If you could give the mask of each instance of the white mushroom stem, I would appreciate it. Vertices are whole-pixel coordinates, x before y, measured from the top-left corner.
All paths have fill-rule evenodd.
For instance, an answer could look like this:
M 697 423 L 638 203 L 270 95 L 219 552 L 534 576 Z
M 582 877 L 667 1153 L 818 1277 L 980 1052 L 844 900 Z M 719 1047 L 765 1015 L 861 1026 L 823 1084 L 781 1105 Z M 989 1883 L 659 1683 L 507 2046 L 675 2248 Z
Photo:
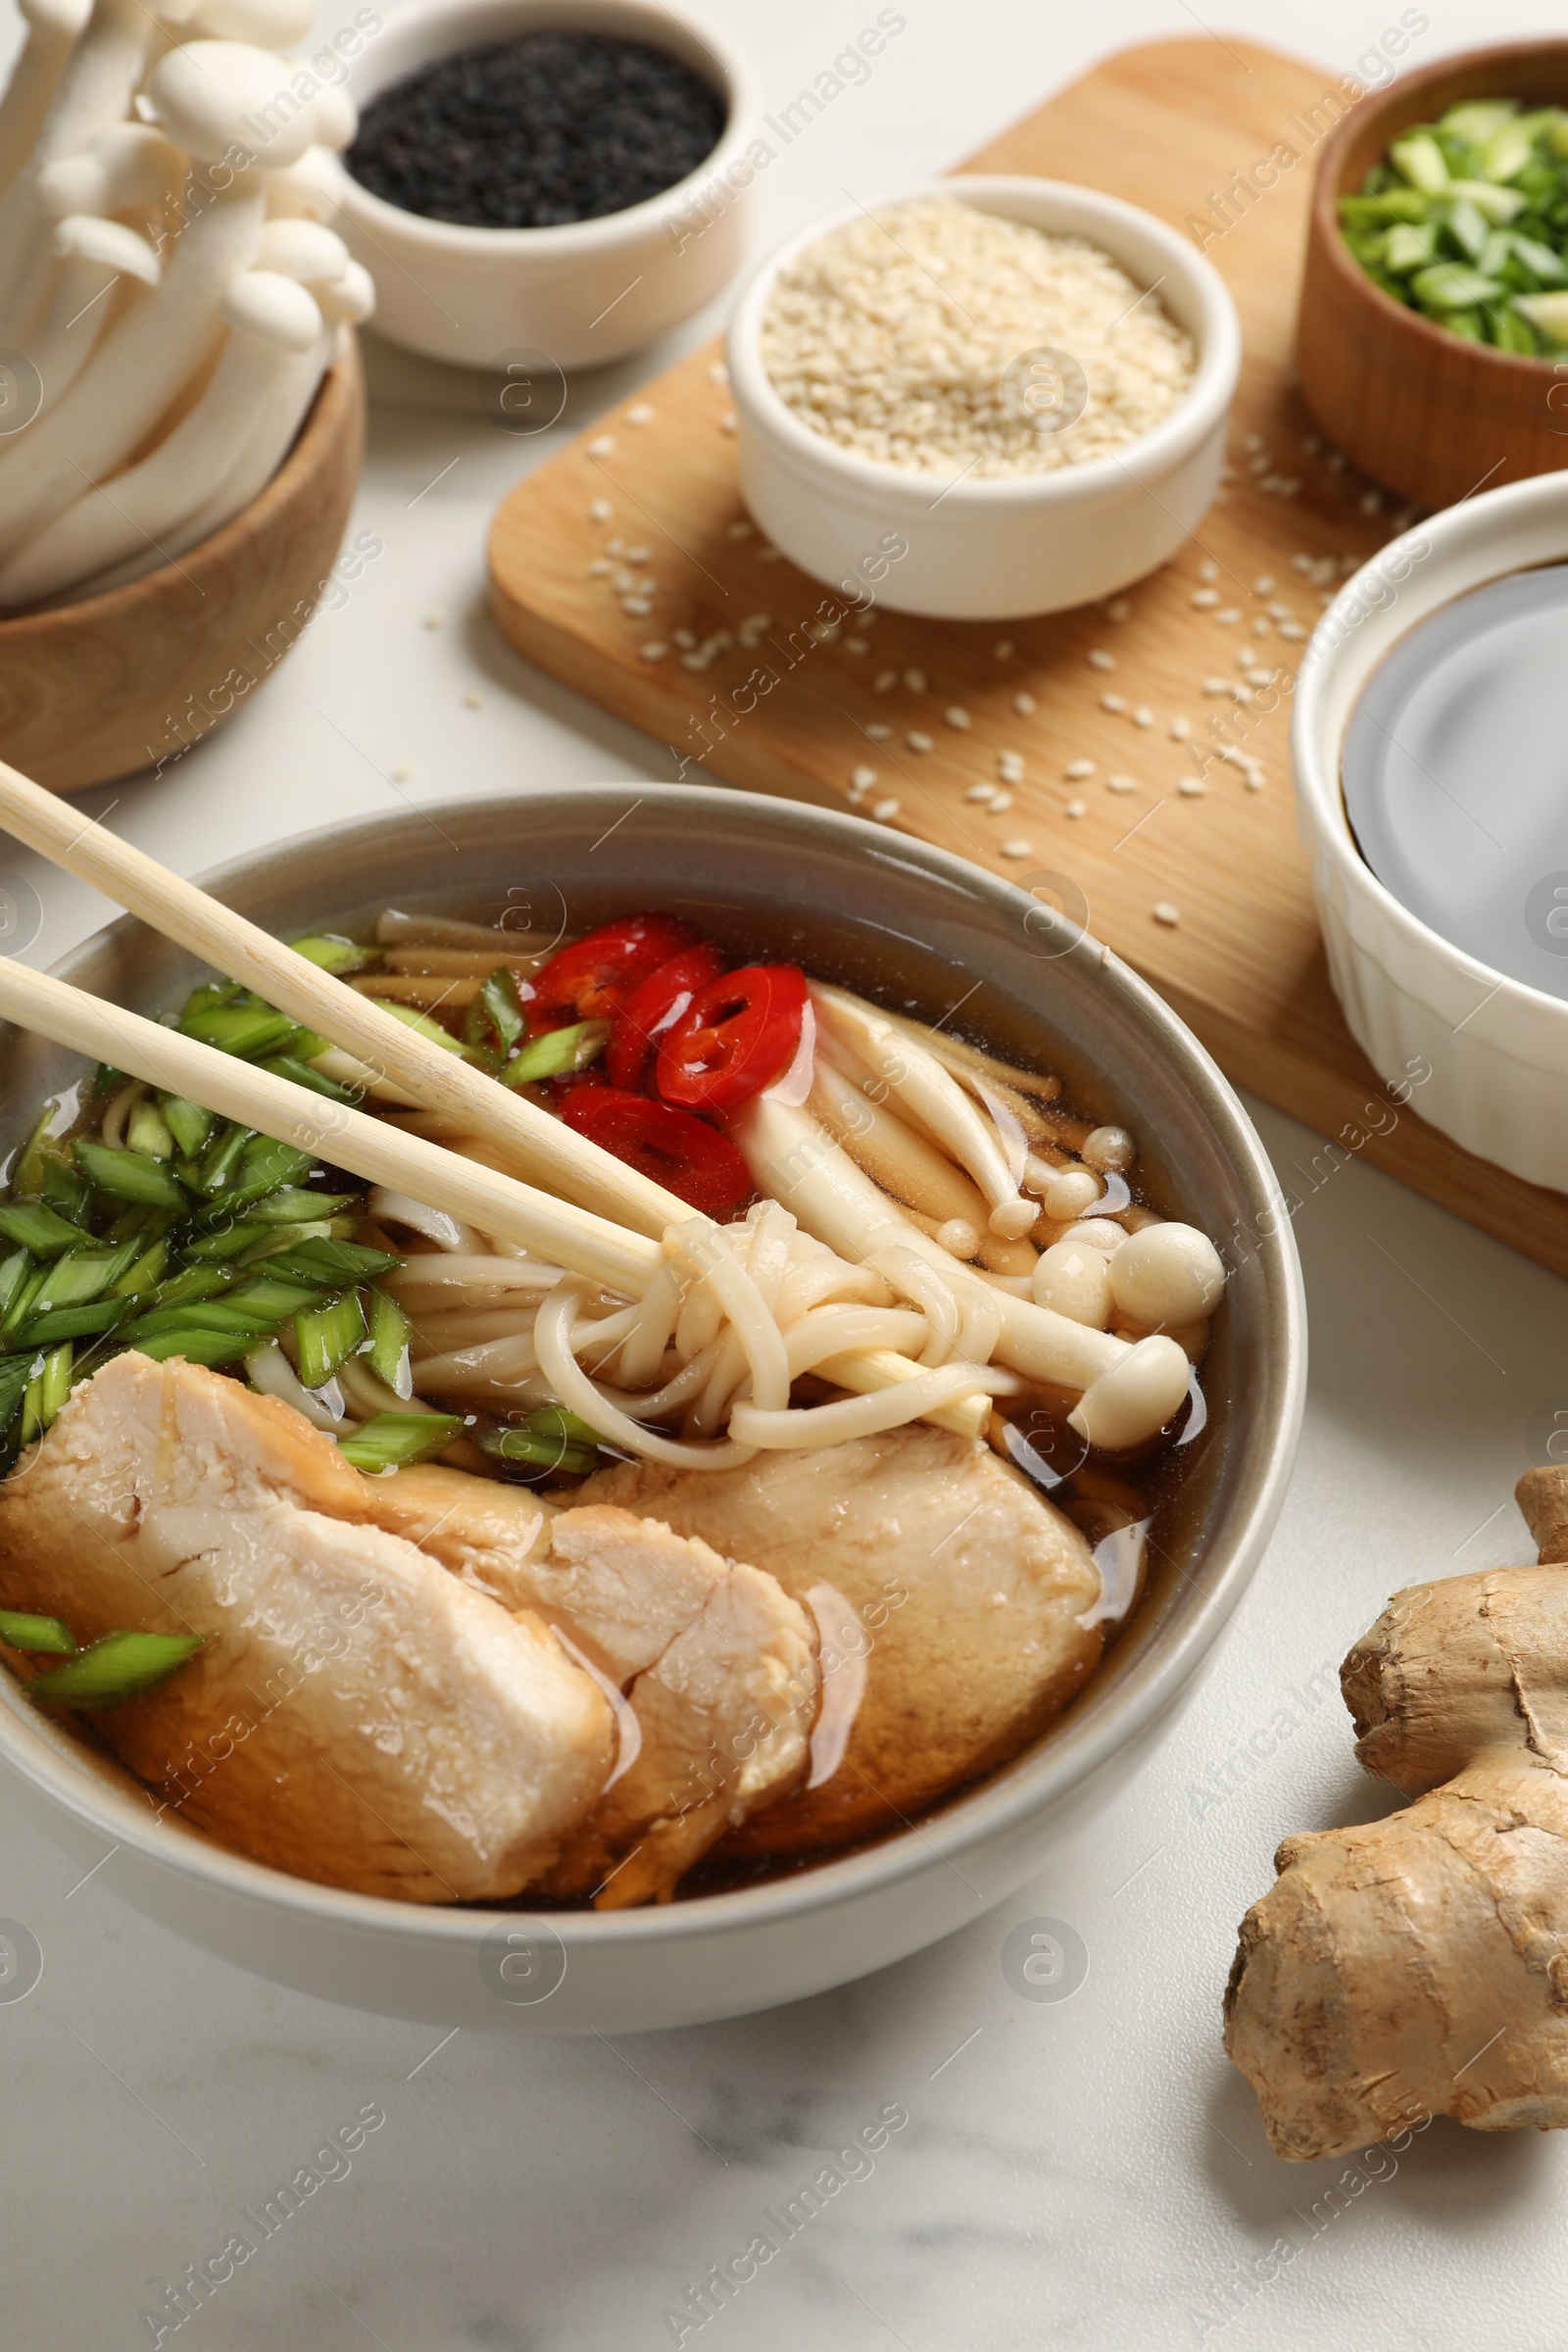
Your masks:
M 816 984 L 811 991 L 822 1032 L 854 1054 L 870 1073 L 898 1096 L 904 1107 L 966 1169 L 989 1204 L 989 1229 L 1004 1238 L 1016 1239 L 1027 1233 L 1038 1217 L 1038 1205 L 1019 1197 L 1018 1175 L 1010 1168 L 996 1132 L 942 1062 L 908 1033 L 843 993 Z
M 279 271 L 309 286 L 331 284 L 343 278 L 350 266 L 350 253 L 342 238 L 322 223 L 306 218 L 270 218 L 263 230 L 257 253 L 257 268 Z
M 51 245 L 64 264 L 51 306 L 29 352 L 38 372 L 46 403 L 60 399 L 80 370 L 110 319 L 112 290 L 125 277 L 151 288 L 158 283 L 159 259 L 147 241 L 122 223 L 84 214 L 62 220 L 55 229 Z
M 101 340 L 90 362 L 62 398 L 0 461 L 0 559 L 8 558 L 46 527 L 84 492 L 113 474 L 154 426 L 210 353 L 221 329 L 220 307 L 224 289 L 251 262 L 263 223 L 260 184 L 235 182 L 237 187 L 188 222 L 158 287 Z
M 312 0 L 198 0 L 192 22 L 193 29 L 212 38 L 257 45 L 267 50 L 290 47 L 308 34 L 314 16 Z
M 155 126 L 123 122 L 101 133 L 85 148 L 41 168 L 35 180 L 39 210 L 56 220 L 82 214 L 110 217 L 128 212 L 158 212 L 180 186 L 187 169 L 187 157 Z
M 291 362 L 314 351 L 321 335 L 320 314 L 307 290 L 276 272 L 251 271 L 235 278 L 220 307 L 229 334 L 212 380 L 191 410 L 148 458 L 115 478 L 111 488 L 88 491 L 0 571 L 0 605 L 32 604 L 122 561 L 149 542 L 162 547 L 165 536 L 221 484 L 232 467 L 234 449 L 247 446 L 273 380 Z
M 0 107 L 0 195 L 15 181 L 36 140 L 70 55 L 87 21 L 90 0 L 21 0 L 21 13 L 27 27 L 24 45 L 15 62 Z
M 46 165 L 86 147 L 98 134 L 123 120 L 141 73 L 149 41 L 157 31 L 157 17 L 138 0 L 95 0 L 91 18 L 68 57 L 30 153 L 0 201 L 0 343 L 21 345 L 47 302 L 53 265 L 44 244 L 45 220 L 37 202 L 36 176 Z
M 284 60 L 261 47 L 227 40 L 191 40 L 169 52 L 148 76 L 144 110 L 177 144 L 195 157 L 216 165 L 241 151 L 265 172 L 295 165 L 319 135 L 316 124 L 323 94 L 302 102 L 291 88 L 293 71 Z
M 906 1218 L 808 1113 L 765 1093 L 742 1107 L 730 1121 L 730 1132 L 759 1184 L 786 1204 L 804 1229 L 852 1261 L 871 1261 L 895 1283 L 902 1250 L 911 1250 L 937 1269 L 961 1306 L 976 1298 L 1001 1312 L 996 1360 L 1032 1380 L 1082 1393 L 1071 1422 L 1097 1446 L 1123 1447 L 1153 1436 L 1178 1409 L 1187 1392 L 1191 1367 L 1179 1345 L 1162 1337 L 1130 1344 L 984 1283 L 984 1278 L 956 1262 Z
M 267 197 L 270 218 L 301 218 L 329 224 L 338 215 L 339 207 L 330 151 L 320 142 L 314 143 L 294 165 L 269 172 Z

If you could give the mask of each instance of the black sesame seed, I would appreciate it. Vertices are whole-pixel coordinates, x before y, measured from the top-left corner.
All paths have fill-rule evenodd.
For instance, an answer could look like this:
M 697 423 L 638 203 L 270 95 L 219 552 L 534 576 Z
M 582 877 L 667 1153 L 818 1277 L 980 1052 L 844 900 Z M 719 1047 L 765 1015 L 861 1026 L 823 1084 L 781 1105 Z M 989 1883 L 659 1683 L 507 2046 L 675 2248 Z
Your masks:
M 496 227 L 545 227 L 600 217 L 642 203 L 688 175 L 712 152 L 726 125 L 725 102 L 684 63 L 646 44 L 599 35 L 550 32 L 471 47 L 442 58 L 390 86 L 368 104 L 346 161 L 354 177 L 371 192 L 404 210 L 456 224 Z

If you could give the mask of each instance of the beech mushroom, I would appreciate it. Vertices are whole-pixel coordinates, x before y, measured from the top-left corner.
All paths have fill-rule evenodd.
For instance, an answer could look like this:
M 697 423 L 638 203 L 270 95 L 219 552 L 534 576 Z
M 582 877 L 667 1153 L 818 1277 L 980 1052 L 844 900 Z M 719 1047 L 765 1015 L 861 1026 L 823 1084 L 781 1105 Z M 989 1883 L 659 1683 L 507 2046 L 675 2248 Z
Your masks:
M 0 195 L 14 182 L 35 142 L 71 53 L 87 22 L 90 0 L 20 0 L 20 12 L 27 28 L 24 45 L 13 67 L 11 77 L 0 105 Z
M 193 29 L 212 38 L 254 45 L 264 49 L 286 49 L 307 36 L 315 14 L 311 0 L 198 0 L 192 21 Z
M 1171 1221 L 1148 1226 L 1127 1238 L 1108 1260 L 1108 1276 L 1118 1309 L 1133 1323 L 1152 1330 L 1188 1326 L 1207 1318 L 1223 1294 L 1226 1278 L 1224 1265 L 1209 1238 L 1189 1224 Z
M 147 459 L 114 478 L 112 490 L 91 488 L 0 571 L 0 604 L 33 603 L 122 561 L 150 541 L 155 544 L 221 485 L 232 468 L 234 450 L 246 445 L 274 378 L 290 362 L 314 351 L 323 331 L 320 314 L 310 294 L 294 280 L 274 271 L 248 271 L 234 278 L 223 298 L 220 313 L 230 332 L 211 381 L 195 405 Z
M 159 213 L 186 175 L 187 158 L 158 127 L 122 122 L 98 134 L 84 149 L 43 167 L 36 175 L 36 197 L 41 214 L 57 219 L 86 214 L 110 218 L 128 212 Z
M 152 288 L 159 281 L 160 260 L 146 240 L 125 224 L 90 215 L 76 215 L 59 221 L 51 241 L 53 253 L 64 263 L 51 307 L 29 351 L 47 402 L 61 397 L 91 353 L 108 319 L 110 292 L 122 277 Z

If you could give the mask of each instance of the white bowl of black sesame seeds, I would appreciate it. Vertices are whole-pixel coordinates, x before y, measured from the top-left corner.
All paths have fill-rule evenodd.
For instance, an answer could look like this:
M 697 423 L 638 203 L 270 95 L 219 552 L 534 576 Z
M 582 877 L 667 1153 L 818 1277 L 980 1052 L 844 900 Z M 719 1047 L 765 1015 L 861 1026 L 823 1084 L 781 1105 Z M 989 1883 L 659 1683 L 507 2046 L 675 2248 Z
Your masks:
M 760 111 L 749 66 L 723 34 L 684 9 L 655 0 L 408 0 L 361 54 L 350 82 L 362 119 L 354 145 L 330 166 L 340 232 L 377 285 L 377 333 L 436 360 L 542 379 L 625 357 L 700 311 L 727 285 L 744 257 Z
M 1112 594 L 1165 563 L 1197 527 L 1216 493 L 1241 355 L 1240 322 L 1223 281 L 1184 236 L 1145 211 L 1088 187 L 1021 176 L 964 174 L 905 190 L 813 225 L 762 265 L 739 298 L 728 342 L 742 492 L 757 521 L 795 564 L 827 583 L 874 578 L 879 599 L 895 610 L 951 619 L 1012 619 L 1065 609 Z

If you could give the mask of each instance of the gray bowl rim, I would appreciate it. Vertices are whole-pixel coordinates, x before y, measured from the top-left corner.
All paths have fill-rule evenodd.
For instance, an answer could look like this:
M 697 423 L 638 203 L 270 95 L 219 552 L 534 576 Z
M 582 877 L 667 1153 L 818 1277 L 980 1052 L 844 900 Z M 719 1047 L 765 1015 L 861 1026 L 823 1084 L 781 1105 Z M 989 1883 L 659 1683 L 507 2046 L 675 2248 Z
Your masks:
M 1241 1102 L 1210 1055 L 1148 983 L 1087 932 L 1068 956 L 1097 967 L 1127 1017 L 1155 1036 L 1221 1143 L 1250 1205 L 1269 1301 L 1272 1424 L 1260 1430 L 1245 1501 L 1223 1541 L 1204 1553 L 1206 1582 L 1168 1627 L 1157 1654 L 1130 1669 L 1111 1707 L 1011 1764 L 922 1822 L 849 1855 L 755 1886 L 612 1913 L 412 1905 L 325 1886 L 246 1859 L 174 1819 L 166 1832 L 149 1810 L 29 1719 L 19 1687 L 0 1677 L 0 1759 L 81 1823 L 153 1867 L 238 1903 L 363 1938 L 473 1950 L 498 1923 L 539 1922 L 571 1953 L 721 1939 L 895 1891 L 904 1882 L 1041 1823 L 1166 1712 L 1230 1623 L 1265 1550 L 1289 1485 L 1305 1398 L 1306 1311 L 1298 1252 L 1276 1177 Z M 776 822 L 914 867 L 939 887 L 995 905 L 1019 888 L 951 854 L 834 809 L 727 788 L 646 782 L 643 790 L 704 821 L 720 825 L 759 806 Z M 384 816 L 343 820 L 235 857 L 195 878 L 218 898 L 325 848 L 386 833 Z M 611 808 L 640 788 L 632 781 L 492 794 L 433 805 L 452 822 L 552 802 Z M 129 915 L 88 936 L 49 968 L 65 979 L 111 935 L 129 937 L 147 927 Z

